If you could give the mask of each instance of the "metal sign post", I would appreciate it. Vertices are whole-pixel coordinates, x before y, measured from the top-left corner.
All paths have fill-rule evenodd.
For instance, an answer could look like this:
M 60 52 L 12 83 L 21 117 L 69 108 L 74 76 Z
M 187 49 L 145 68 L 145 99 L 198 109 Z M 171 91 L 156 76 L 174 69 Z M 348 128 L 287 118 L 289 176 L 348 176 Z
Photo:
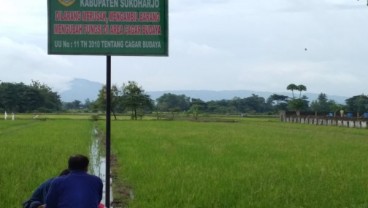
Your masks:
M 105 177 L 106 175 L 105 188 L 105 207 L 110 208 L 110 180 L 111 154 L 111 56 L 107 56 L 106 59 L 106 172 Z

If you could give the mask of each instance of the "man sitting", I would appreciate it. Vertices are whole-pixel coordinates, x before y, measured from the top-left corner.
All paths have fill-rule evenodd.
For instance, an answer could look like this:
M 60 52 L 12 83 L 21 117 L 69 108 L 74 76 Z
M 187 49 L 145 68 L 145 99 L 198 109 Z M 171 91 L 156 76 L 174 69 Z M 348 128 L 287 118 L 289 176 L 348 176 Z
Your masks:
M 102 194 L 103 186 L 102 180 L 96 176 L 91 175 L 87 173 L 89 162 L 88 157 L 81 155 L 75 155 L 70 157 L 68 161 L 68 165 L 70 172 L 67 176 L 57 178 L 52 181 L 51 186 L 48 193 L 46 197 L 46 208 L 91 208 L 98 207 L 102 198 Z

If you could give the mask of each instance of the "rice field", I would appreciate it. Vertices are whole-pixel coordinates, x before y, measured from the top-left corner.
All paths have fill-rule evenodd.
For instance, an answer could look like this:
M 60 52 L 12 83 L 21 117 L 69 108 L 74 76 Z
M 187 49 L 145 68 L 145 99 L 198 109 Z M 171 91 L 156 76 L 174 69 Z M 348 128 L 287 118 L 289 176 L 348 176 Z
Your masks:
M 36 120 L 24 120 L 6 121 L 2 120 L 0 123 L 0 187 L 0 207 L 5 207 L 16 208 L 21 207 L 21 203 L 26 200 L 37 187 L 44 181 L 59 174 L 63 169 L 67 168 L 67 160 L 70 155 L 79 153 L 88 155 L 91 136 L 92 122 L 85 120 L 76 120 L 71 122 L 67 120 L 40 121 Z
M 368 130 L 283 123 L 273 119 L 261 118 L 253 119 L 245 118 L 232 122 L 207 122 L 151 120 L 136 121 L 122 120 L 112 122 L 112 144 L 114 163 L 114 199 L 132 207 L 275 207 L 368 207 Z M 91 133 L 94 123 L 87 117 L 74 117 L 70 115 L 51 115 L 52 119 L 41 120 L 21 119 L 14 121 L 0 121 L 0 207 L 19 207 L 38 185 L 47 179 L 56 175 L 65 168 L 67 159 L 71 154 L 80 153 L 88 155 L 91 141 Z M 102 129 L 105 122 L 100 120 L 99 125 Z
M 368 130 L 281 123 L 275 120 L 263 119 L 245 119 L 236 123 L 172 121 L 154 121 L 114 122 L 112 138 L 114 152 L 118 161 L 117 174 L 119 183 L 114 186 L 124 194 L 118 195 L 131 207 L 368 207 Z

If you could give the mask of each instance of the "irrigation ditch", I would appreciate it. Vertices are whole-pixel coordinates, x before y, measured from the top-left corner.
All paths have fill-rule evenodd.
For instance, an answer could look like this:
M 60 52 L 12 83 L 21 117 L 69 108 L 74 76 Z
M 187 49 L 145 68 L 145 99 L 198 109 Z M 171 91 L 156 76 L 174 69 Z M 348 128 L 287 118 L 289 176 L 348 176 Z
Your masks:
M 91 134 L 92 140 L 90 150 L 90 157 L 91 165 L 90 170 L 92 174 L 101 178 L 103 183 L 103 194 L 102 203 L 105 203 L 106 187 L 106 158 L 103 153 L 103 151 L 101 147 L 101 145 L 103 138 L 96 127 L 94 127 Z M 112 190 L 110 189 L 111 202 L 113 199 Z M 112 184 L 112 179 L 110 179 L 110 184 Z
M 90 170 L 92 174 L 97 176 L 101 178 L 103 182 L 104 187 L 103 188 L 103 194 L 102 203 L 105 204 L 106 184 L 106 168 L 105 145 L 105 135 L 103 131 L 98 129 L 96 124 L 94 126 L 91 134 L 92 140 L 90 150 L 90 154 L 91 166 Z M 130 186 L 128 186 L 118 179 L 117 169 L 118 165 L 116 156 L 112 154 L 111 157 L 111 175 L 110 182 L 111 186 L 110 187 L 110 199 L 111 203 L 110 208 L 119 208 L 128 207 L 128 202 L 134 199 L 134 195 L 133 190 Z M 113 195 L 114 192 L 117 195 Z

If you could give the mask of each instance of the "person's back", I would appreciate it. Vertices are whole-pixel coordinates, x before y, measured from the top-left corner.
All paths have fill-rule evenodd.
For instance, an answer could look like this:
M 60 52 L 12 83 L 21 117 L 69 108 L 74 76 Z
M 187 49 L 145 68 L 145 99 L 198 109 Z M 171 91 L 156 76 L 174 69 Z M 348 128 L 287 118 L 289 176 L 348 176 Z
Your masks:
M 37 208 L 45 204 L 47 194 L 52 183 L 52 181 L 57 177 L 49 179 L 43 183 L 33 192 L 31 198 L 26 201 L 23 204 L 23 208 Z M 59 175 L 59 177 L 61 177 L 69 174 L 71 172 L 67 169 L 64 169 Z
M 56 178 L 52 183 L 48 194 L 46 198 L 46 202 L 47 208 L 93 208 L 98 206 L 102 198 L 102 191 L 103 185 L 101 179 L 95 176 L 87 174 L 88 160 L 85 156 L 78 155 L 76 156 L 72 156 L 69 160 L 69 169 L 71 170 L 70 174 L 61 178 Z
M 48 208 L 85 208 L 98 207 L 102 197 L 102 184 L 101 179 L 95 176 L 90 175 L 85 172 L 81 171 L 72 171 L 69 175 L 64 177 L 55 179 L 52 183 L 46 203 Z

